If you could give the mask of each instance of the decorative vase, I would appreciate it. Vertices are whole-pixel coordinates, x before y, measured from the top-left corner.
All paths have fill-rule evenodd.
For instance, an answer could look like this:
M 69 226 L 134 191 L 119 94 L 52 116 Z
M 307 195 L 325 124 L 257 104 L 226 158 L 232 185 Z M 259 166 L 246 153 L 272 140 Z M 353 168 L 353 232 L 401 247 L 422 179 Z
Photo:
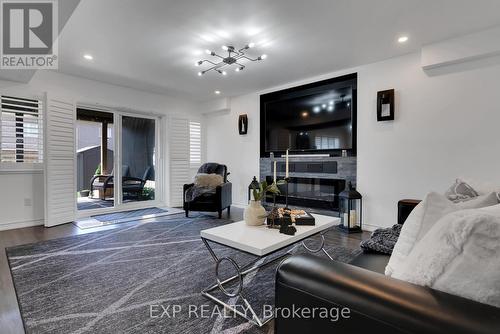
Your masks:
M 250 226 L 256 226 L 263 225 L 266 219 L 266 211 L 264 207 L 262 206 L 260 201 L 251 200 L 249 205 L 245 208 L 244 213 L 244 219 L 246 224 Z

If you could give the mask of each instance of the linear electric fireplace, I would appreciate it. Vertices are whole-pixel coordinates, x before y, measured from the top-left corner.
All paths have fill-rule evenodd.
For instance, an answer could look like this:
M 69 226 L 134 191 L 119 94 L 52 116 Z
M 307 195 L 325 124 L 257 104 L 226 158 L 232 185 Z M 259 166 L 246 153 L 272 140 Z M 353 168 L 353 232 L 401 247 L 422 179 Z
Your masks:
M 315 208 L 338 211 L 339 205 L 338 194 L 345 189 L 345 180 L 339 179 L 314 178 L 310 177 L 291 177 L 289 181 L 288 190 L 288 204 L 295 206 Z M 286 185 L 279 185 L 281 195 L 276 195 L 276 202 L 282 204 L 286 203 L 285 202 Z M 267 194 L 265 199 L 266 203 L 271 204 L 273 203 L 273 194 Z M 269 184 L 273 182 L 273 176 L 266 176 L 266 180 Z

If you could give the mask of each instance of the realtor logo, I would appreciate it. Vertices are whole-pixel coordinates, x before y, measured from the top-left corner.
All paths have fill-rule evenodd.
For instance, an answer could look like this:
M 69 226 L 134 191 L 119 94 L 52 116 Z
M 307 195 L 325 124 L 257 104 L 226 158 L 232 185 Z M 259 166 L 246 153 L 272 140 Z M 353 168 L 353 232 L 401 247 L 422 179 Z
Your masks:
M 1 30 L 1 59 L 0 68 L 5 69 L 57 69 L 58 62 L 57 51 L 57 42 L 56 40 L 58 31 L 57 18 L 57 0 L 34 0 L 28 1 L 4 0 L 0 0 L 0 15 L 2 22 L 0 26 Z

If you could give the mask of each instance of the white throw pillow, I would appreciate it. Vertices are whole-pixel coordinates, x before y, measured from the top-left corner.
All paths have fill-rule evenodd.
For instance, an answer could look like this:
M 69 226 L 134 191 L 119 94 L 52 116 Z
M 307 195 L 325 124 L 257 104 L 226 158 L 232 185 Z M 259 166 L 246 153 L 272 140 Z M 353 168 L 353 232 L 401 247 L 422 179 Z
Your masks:
M 431 192 L 426 196 L 422 202 L 417 205 L 408 217 L 403 226 L 398 240 L 395 245 L 391 256 L 385 270 L 385 275 L 392 276 L 393 272 L 402 265 L 418 240 L 420 240 L 439 219 L 452 212 L 460 210 L 485 207 L 498 204 L 498 199 L 495 193 L 479 196 L 464 202 L 454 203 L 447 199 L 445 196 L 435 192 Z
M 500 237 L 500 205 L 494 205 L 486 208 L 463 210 L 451 213 L 440 219 L 416 245 L 407 257 L 405 262 L 393 273 L 392 277 L 420 285 L 431 287 L 435 289 L 495 306 L 500 308 L 500 281 L 497 276 L 500 271 L 500 247 L 498 241 Z
M 478 196 L 479 196 L 478 192 L 466 182 L 460 179 L 456 179 L 453 185 L 446 191 L 444 195 L 451 201 L 456 203 L 469 200 Z
M 466 182 L 477 191 L 478 194 L 481 195 L 487 194 L 491 192 L 496 192 L 500 202 L 500 186 L 497 181 L 496 185 L 492 182 L 483 182 L 472 179 L 466 178 Z
M 212 174 L 198 173 L 195 177 L 195 178 L 194 182 L 196 186 L 205 187 L 215 188 L 223 183 L 223 178 L 221 175 L 217 174 Z

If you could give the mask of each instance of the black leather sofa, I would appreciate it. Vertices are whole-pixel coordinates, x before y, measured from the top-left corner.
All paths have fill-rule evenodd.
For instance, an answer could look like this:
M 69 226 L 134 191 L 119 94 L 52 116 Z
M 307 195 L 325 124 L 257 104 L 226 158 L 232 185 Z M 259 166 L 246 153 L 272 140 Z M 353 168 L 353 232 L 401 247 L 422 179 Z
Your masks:
M 216 163 L 205 163 L 198 169 L 198 173 L 213 174 L 218 174 L 222 176 L 224 183 L 216 188 L 215 194 L 205 194 L 195 200 L 188 202 L 186 200 L 186 191 L 195 185 L 193 183 L 189 184 L 184 184 L 183 189 L 183 208 L 187 218 L 189 215 L 189 211 L 195 211 L 218 212 L 219 220 L 222 216 L 222 211 L 227 208 L 227 214 L 230 215 L 230 207 L 232 203 L 232 184 L 226 179 L 230 173 L 227 172 L 227 167 L 228 166 Z
M 457 296 L 388 277 L 383 274 L 389 258 L 388 254 L 362 253 L 349 264 L 333 261 L 308 254 L 289 257 L 282 262 L 277 270 L 276 279 L 275 304 L 277 309 L 295 310 L 316 308 L 337 309 L 341 312 L 344 307 L 350 309 L 349 317 L 341 317 L 335 322 L 335 314 L 325 317 L 297 316 L 292 317 L 286 312 L 277 312 L 275 323 L 275 334 L 338 333 L 500 333 L 500 309 Z

